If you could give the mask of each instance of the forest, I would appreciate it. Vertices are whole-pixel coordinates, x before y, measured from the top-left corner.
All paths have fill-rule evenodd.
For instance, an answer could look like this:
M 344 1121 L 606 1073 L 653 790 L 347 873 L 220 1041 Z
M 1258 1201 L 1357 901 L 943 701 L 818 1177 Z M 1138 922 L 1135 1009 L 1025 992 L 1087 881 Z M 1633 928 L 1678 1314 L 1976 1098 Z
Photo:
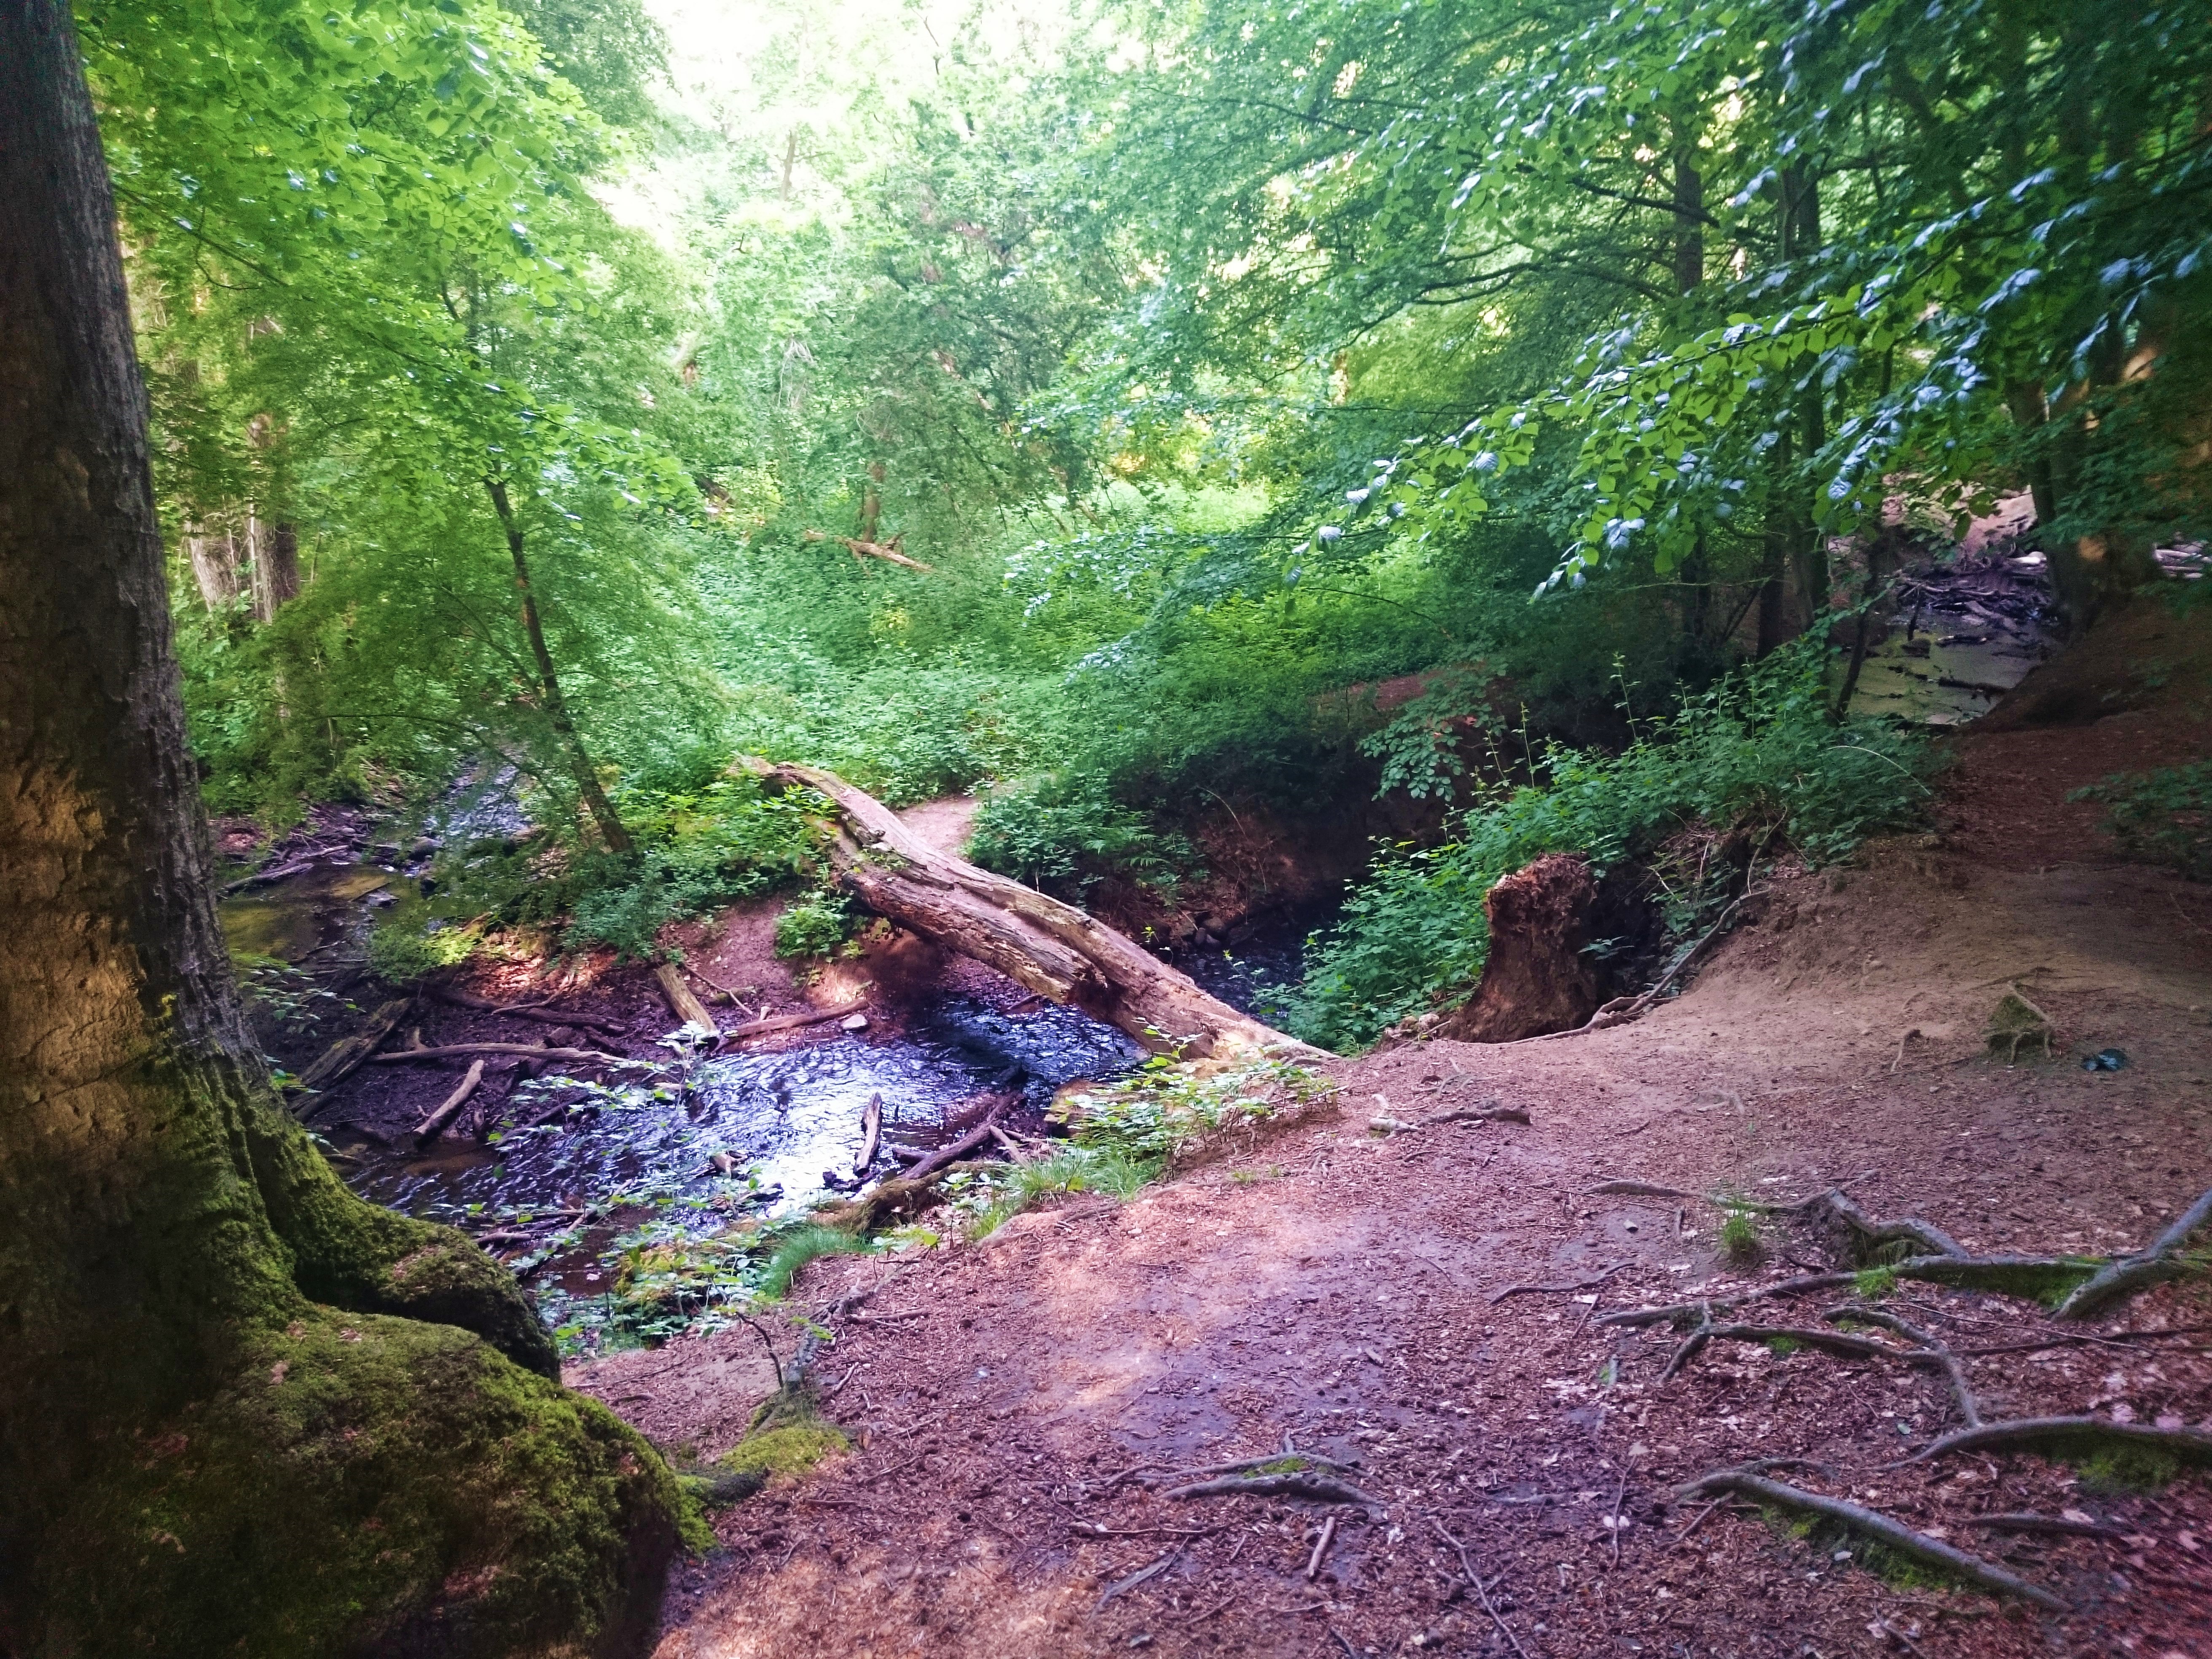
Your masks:
M 2187 1651 L 2210 1616 L 2212 1350 L 2170 1340 L 2206 1327 L 2203 1007 L 2212 1001 L 2212 21 L 2197 6 L 1931 0 L 0 0 L 0 637 L 8 1127 L 0 1130 L 3 1654 L 455 1654 L 1599 1652 L 1659 1641 L 1679 1566 L 1713 1552 L 1692 1651 L 1908 1650 Z M 1798 1376 L 1801 1421 L 1848 1432 L 1835 1361 L 1894 1362 L 2010 1473 L 1966 1519 L 1957 1484 L 1894 1505 L 1810 1428 L 1671 1487 L 1650 1472 L 1781 1392 L 1663 1419 L 1733 1342 Z M 1249 1401 L 1205 1434 L 1143 1403 L 1185 1382 L 1173 1334 L 1107 1350 L 1164 1281 Z M 2065 1417 L 1964 1364 L 1966 1341 L 2112 1358 L 2122 1382 Z M 1527 1361 L 1526 1389 L 1587 1427 L 1565 1473 L 1461 1370 Z M 1054 1407 L 1002 1447 L 937 1419 L 1009 1363 Z M 2016 1208 L 1960 1198 L 1942 1148 L 1994 1135 Z M 1596 1544 L 1525 1545 L 1498 1528 L 1610 1497 Z M 1399 1341 L 1327 1298 L 1463 1297 Z M 1315 1263 L 1311 1322 L 1263 1340 L 1284 1263 Z M 2105 1539 L 2180 1600 L 2154 1613 L 2103 1586 Z M 1326 1382 L 1244 1375 L 1246 1340 L 1309 1347 Z M 1054 1439 L 1110 1393 L 1152 1427 L 1129 1440 Z M 2020 1195 L 2109 1134 L 2072 1208 Z M 1249 1505 L 1206 1534 L 1177 1529 L 1200 1476 Z M 1770 1327 L 1741 1304 L 1817 1290 L 1858 1301 Z M 2045 1551 L 1995 1564 L 1992 1512 Z M 1478 1479 L 1448 1437 L 1514 1444 Z M 886 1542 L 921 1527 L 945 1589 Z

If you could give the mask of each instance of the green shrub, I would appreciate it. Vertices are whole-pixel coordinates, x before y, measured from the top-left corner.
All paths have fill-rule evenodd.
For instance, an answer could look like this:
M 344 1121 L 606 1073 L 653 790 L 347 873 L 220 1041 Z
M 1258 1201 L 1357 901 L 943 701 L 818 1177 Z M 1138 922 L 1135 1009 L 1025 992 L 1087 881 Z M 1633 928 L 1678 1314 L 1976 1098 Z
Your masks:
M 397 988 L 410 985 L 437 971 L 465 962 L 478 942 L 474 930 L 461 927 L 440 925 L 427 906 L 418 902 L 402 902 L 380 920 L 369 933 L 367 948 L 368 967 L 375 976 Z
M 561 944 L 570 951 L 611 945 L 625 958 L 650 958 L 660 953 L 657 938 L 664 926 L 792 883 L 817 870 L 822 800 L 805 791 L 768 796 L 750 777 L 715 777 L 690 788 L 623 789 L 614 799 L 636 845 L 623 854 L 593 848 L 565 853 L 548 834 L 473 844 L 452 851 L 439 865 L 440 891 L 431 909 L 444 917 L 483 917 L 509 924 L 567 921 Z
M 1115 799 L 1108 778 L 1097 771 L 1050 775 L 991 793 L 976 815 L 968 851 L 974 862 L 1032 885 L 1078 897 L 1105 874 L 1118 873 L 1154 885 L 1168 885 L 1188 872 L 1197 859 L 1194 847 L 1182 835 L 1157 831 L 1145 816 Z
M 1051 1114 L 1067 1125 L 1078 1147 L 1109 1152 L 1147 1177 L 1184 1144 L 1223 1127 L 1260 1121 L 1329 1095 L 1335 1086 L 1318 1074 L 1283 1060 L 1260 1060 L 1218 1072 L 1158 1055 L 1129 1077 L 1058 1103 Z
M 848 900 L 840 895 L 818 890 L 790 905 L 777 920 L 775 934 L 775 954 L 783 957 L 829 957 L 837 953 L 851 935 L 854 921 Z
M 2212 762 L 2202 762 L 2136 775 L 2117 775 L 2073 793 L 2069 799 L 2101 801 L 2111 806 L 2106 827 L 2129 853 L 2171 865 L 2192 879 L 2212 880 Z
M 1778 653 L 1686 703 L 1672 719 L 1651 724 L 1626 751 L 1608 757 L 1553 745 L 1539 753 L 1543 782 L 1495 794 L 1458 817 L 1452 839 L 1437 849 L 1393 851 L 1352 896 L 1338 924 L 1314 939 L 1304 982 L 1288 995 L 1284 1017 L 1300 1037 L 1342 1051 L 1366 1045 L 1393 1023 L 1475 980 L 1488 953 L 1483 898 L 1498 880 L 1547 852 L 1580 852 L 1601 870 L 1647 852 L 1673 830 L 1691 823 L 1759 825 L 1817 865 L 1838 860 L 1867 835 L 1913 823 L 1929 792 L 1918 775 L 1927 764 L 1926 744 L 1871 719 L 1834 723 L 1822 684 L 1823 653 L 1809 641 Z

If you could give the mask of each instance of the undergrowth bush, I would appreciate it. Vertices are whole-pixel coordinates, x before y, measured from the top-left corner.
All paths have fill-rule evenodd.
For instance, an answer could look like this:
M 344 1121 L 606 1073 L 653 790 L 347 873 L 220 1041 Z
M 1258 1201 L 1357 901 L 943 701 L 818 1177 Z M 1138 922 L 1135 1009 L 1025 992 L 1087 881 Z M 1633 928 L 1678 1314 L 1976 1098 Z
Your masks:
M 2069 799 L 2101 801 L 2109 806 L 2106 826 L 2124 851 L 2172 866 L 2193 880 L 2212 880 L 2212 762 L 2200 762 L 2136 775 L 2118 774 L 2070 793 Z
M 775 952 L 781 957 L 829 957 L 837 953 L 849 938 L 855 922 L 848 902 L 842 895 L 817 891 L 789 906 L 777 920 L 775 933 Z
M 1146 816 L 1115 799 L 1109 777 L 1097 771 L 1079 771 L 1033 779 L 990 793 L 975 816 L 968 852 L 974 862 L 1036 887 L 1077 898 L 1108 873 L 1118 873 L 1153 886 L 1167 886 L 1193 873 L 1197 851 L 1184 836 L 1157 830 Z
M 625 958 L 650 958 L 660 953 L 657 938 L 665 925 L 800 880 L 817 868 L 820 830 L 816 821 L 827 805 L 807 791 L 767 795 L 752 778 L 714 776 L 684 787 L 634 787 L 617 793 L 616 803 L 636 844 L 629 852 L 565 848 L 548 834 L 465 845 L 441 860 L 432 915 L 447 920 L 479 917 L 507 925 L 566 921 L 560 941 L 568 951 L 612 945 Z
M 1218 1070 L 1164 1055 L 1154 1057 L 1127 1078 L 1064 1099 L 1052 1109 L 1052 1116 L 1066 1124 L 1076 1146 L 1110 1152 L 1149 1176 L 1186 1144 L 1222 1129 L 1255 1123 L 1327 1097 L 1335 1086 L 1319 1074 L 1287 1061 L 1261 1060 Z
M 1925 742 L 1871 719 L 1834 722 L 1822 685 L 1822 653 L 1809 641 L 1778 653 L 1685 702 L 1673 718 L 1641 724 L 1636 740 L 1620 755 L 1602 756 L 1553 745 L 1537 752 L 1542 782 L 1492 794 L 1455 820 L 1452 839 L 1437 848 L 1391 853 L 1350 898 L 1338 923 L 1314 940 L 1304 982 L 1285 997 L 1285 1017 L 1297 1036 L 1340 1051 L 1365 1046 L 1392 1024 L 1477 978 L 1488 951 L 1483 898 L 1498 880 L 1547 852 L 1579 852 L 1600 870 L 1649 851 L 1674 830 L 1693 823 L 1755 826 L 1777 846 L 1785 840 L 1814 865 L 1838 860 L 1866 836 L 1914 822 L 1929 791 L 1919 776 L 1929 763 Z

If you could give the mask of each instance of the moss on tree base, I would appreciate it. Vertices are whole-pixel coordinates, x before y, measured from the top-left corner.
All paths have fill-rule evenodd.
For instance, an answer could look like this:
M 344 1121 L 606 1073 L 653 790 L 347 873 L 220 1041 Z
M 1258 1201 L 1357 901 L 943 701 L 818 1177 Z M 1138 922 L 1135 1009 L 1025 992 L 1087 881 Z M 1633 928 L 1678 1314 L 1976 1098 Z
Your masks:
M 53 1424 L 55 1435 L 85 1438 L 91 1461 L 69 1507 L 44 1532 L 33 1570 L 44 1582 L 40 1627 L 21 1632 L 32 1654 L 198 1656 L 601 1656 L 633 1650 L 648 1632 L 684 1504 L 673 1478 L 647 1443 L 605 1407 L 529 1373 L 457 1328 L 310 1307 L 284 1329 L 239 1336 L 222 1388 L 160 1422 L 134 1425 Z

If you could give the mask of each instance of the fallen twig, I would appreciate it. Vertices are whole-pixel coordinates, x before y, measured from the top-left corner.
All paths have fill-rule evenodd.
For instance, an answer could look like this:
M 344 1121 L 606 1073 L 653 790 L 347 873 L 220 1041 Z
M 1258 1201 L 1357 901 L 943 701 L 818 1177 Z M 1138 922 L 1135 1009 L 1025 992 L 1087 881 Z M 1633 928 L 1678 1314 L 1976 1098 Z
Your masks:
M 1591 1278 L 1565 1284 L 1548 1285 L 1528 1283 L 1509 1285 L 1492 1294 L 1488 1299 L 1492 1305 L 1516 1295 L 1533 1293 L 1558 1293 L 1583 1291 L 1601 1285 L 1623 1268 L 1632 1264 L 1634 1258 L 1624 1258 Z
M 1102 1594 L 1097 1606 L 1102 1608 L 1117 1597 L 1136 1588 L 1166 1571 L 1180 1556 L 1184 1547 L 1178 1544 L 1152 1563 L 1113 1584 Z
M 1739 1469 L 1722 1469 L 1707 1474 L 1681 1488 L 1683 1496 L 1700 1496 L 1714 1492 L 1737 1493 L 1774 1507 L 1820 1516 L 1841 1523 L 1905 1554 L 1911 1555 L 1994 1591 L 2016 1596 L 2057 1613 L 2069 1611 L 2068 1604 L 2055 1595 L 1990 1562 L 1848 1500 L 1832 1498 Z
M 2077 1319 L 2087 1317 L 2139 1290 L 2180 1277 L 2188 1270 L 2176 1257 L 2191 1234 L 2212 1219 L 2212 1189 L 2208 1189 L 2146 1249 L 2108 1263 L 2074 1290 L 2055 1312 L 2057 1318 Z
M 1440 1520 L 1431 1516 L 1431 1525 L 1459 1557 L 1464 1577 L 1474 1589 L 1486 1612 L 1520 1659 L 1528 1659 L 1526 1652 L 1514 1632 L 1497 1608 L 1471 1559 L 1467 1547 L 1445 1528 Z
M 1451 1110 L 1424 1119 L 1421 1127 L 1433 1127 L 1457 1121 L 1510 1122 L 1528 1127 L 1531 1121 L 1528 1109 L 1523 1107 L 1502 1106 L 1486 1108 L 1462 1108 Z
M 1327 1552 L 1335 1535 L 1337 1528 L 1337 1517 L 1333 1515 L 1326 1518 L 1305 1568 L 1304 1576 L 1310 1582 L 1316 1578 Z
M 567 1025 L 599 1030 L 611 1035 L 623 1035 L 628 1029 L 623 1024 L 608 1017 L 551 1007 L 544 1004 L 501 1004 L 486 997 L 451 986 L 433 986 L 430 994 L 454 1006 L 496 1015 L 522 1018 L 553 1025 Z

